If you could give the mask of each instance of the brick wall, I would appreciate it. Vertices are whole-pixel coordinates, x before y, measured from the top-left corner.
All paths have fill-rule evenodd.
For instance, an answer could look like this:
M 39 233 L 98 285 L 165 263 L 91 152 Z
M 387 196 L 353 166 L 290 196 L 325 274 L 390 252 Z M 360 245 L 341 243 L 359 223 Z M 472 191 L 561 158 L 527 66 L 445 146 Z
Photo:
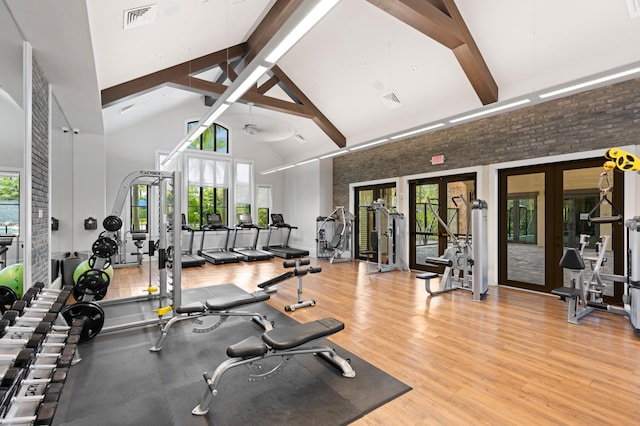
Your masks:
M 32 109 L 33 113 L 32 134 L 32 261 L 32 282 L 40 282 L 49 283 L 48 270 L 50 250 L 49 234 L 49 96 L 48 83 L 34 56 L 33 61 L 33 100 Z
M 341 156 L 333 159 L 333 205 L 348 205 L 350 183 L 388 178 L 519 160 L 633 144 L 640 142 L 640 78 L 639 78 L 514 111 L 398 141 L 378 147 Z M 447 160 L 444 164 L 435 166 L 430 165 L 431 155 L 444 154 Z

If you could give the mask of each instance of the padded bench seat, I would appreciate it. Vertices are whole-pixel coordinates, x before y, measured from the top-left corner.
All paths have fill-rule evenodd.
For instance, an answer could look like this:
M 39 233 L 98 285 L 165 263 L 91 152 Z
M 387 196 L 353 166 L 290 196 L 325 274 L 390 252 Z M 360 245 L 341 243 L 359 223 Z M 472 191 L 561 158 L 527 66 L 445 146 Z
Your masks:
M 419 279 L 429 280 L 435 278 L 437 278 L 439 275 L 436 273 L 432 272 L 429 272 L 425 273 L 416 275 L 416 278 Z
M 252 293 L 234 296 L 229 296 L 212 298 L 207 300 L 204 305 L 200 302 L 196 302 L 176 308 L 176 313 L 181 314 L 190 314 L 203 313 L 207 310 L 216 311 L 222 311 L 244 305 L 265 301 L 269 299 L 270 295 L 266 292 L 262 291 Z
M 250 357 L 263 355 L 268 351 L 268 347 L 278 350 L 285 350 L 294 348 L 313 340 L 333 334 L 344 329 L 344 323 L 332 318 L 325 318 L 319 320 L 290 326 L 282 327 L 265 332 L 262 336 L 262 341 L 258 338 L 253 336 L 235 344 L 230 346 L 227 350 L 228 357 Z
M 574 287 L 558 287 L 560 288 L 553 289 L 550 293 L 559 296 L 562 298 L 575 298 L 579 297 L 582 293 L 583 292 L 579 289 Z

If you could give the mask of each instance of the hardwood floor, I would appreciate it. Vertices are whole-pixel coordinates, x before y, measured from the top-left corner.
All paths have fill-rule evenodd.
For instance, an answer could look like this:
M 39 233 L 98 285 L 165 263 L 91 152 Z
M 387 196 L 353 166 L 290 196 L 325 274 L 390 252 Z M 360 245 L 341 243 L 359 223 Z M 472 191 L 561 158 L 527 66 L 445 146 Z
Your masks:
M 323 266 L 323 272 L 304 277 L 304 299 L 316 299 L 317 305 L 288 313 L 300 322 L 330 316 L 345 322 L 345 329 L 330 339 L 411 386 L 413 390 L 386 404 L 354 423 L 358 425 L 376 425 L 489 424 L 493 425 L 594 424 L 628 425 L 640 420 L 640 337 L 636 337 L 627 318 L 609 313 L 597 313 L 583 318 L 579 326 L 566 323 L 566 305 L 555 297 L 503 287 L 490 286 L 488 297 L 482 302 L 473 302 L 469 292 L 457 291 L 431 297 L 425 292 L 423 281 L 415 279 L 415 272 L 393 272 L 365 275 L 366 264 L 358 261 L 331 265 L 327 261 L 312 259 L 311 265 Z M 226 283 L 233 283 L 248 291 L 254 291 L 258 283 L 285 272 L 280 258 L 272 261 L 196 267 L 183 270 L 182 289 Z M 117 269 L 108 294 L 110 298 L 138 294 L 147 286 L 149 272 L 146 267 Z M 268 303 L 280 310 L 297 300 L 297 280 L 291 279 L 283 283 Z

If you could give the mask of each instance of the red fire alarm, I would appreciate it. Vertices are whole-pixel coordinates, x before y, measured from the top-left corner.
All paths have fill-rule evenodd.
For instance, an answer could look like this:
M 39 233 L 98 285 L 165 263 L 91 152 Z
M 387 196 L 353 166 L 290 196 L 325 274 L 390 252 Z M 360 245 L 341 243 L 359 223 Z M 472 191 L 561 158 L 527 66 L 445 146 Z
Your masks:
M 431 160 L 431 164 L 434 165 L 436 165 L 443 164 L 445 160 L 445 156 L 441 154 L 442 155 L 436 155 L 432 156 Z

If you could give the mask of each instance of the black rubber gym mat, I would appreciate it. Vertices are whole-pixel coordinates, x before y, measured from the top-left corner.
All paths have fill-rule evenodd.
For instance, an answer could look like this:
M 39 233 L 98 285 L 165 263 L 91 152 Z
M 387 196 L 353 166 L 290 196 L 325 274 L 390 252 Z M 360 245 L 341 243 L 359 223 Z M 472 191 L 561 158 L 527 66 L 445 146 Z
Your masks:
M 236 425 L 256 424 L 267 425 L 301 424 L 310 425 L 336 425 L 349 423 L 411 389 L 406 385 L 351 353 L 324 339 L 319 339 L 316 344 L 326 344 L 335 349 L 340 356 L 350 360 L 357 377 L 345 378 L 332 366 L 312 355 L 300 355 L 289 358 L 285 368 L 269 379 L 252 382 L 248 381 L 249 374 L 256 371 L 243 366 L 228 370 L 223 376 L 207 416 L 193 416 L 190 411 L 198 404 L 205 388 L 202 372 L 211 372 L 226 358 L 226 347 L 251 335 L 259 336 L 262 330 L 248 319 L 234 317 L 210 333 L 191 333 L 194 326 L 189 320 L 173 325 L 160 353 L 148 352 L 160 332 L 155 327 L 102 334 L 79 347 L 82 361 L 70 369 L 54 420 L 54 425 Z M 241 294 L 244 290 L 230 284 L 183 291 L 183 303 L 202 301 L 214 296 Z M 275 323 L 275 327 L 296 324 L 295 320 L 262 302 L 242 309 L 259 312 Z M 268 371 L 281 358 L 276 357 L 264 360 L 261 372 Z M 105 307 L 106 318 L 115 312 L 127 316 L 121 304 L 111 312 L 109 306 Z M 144 302 L 132 304 L 132 313 L 143 311 Z M 217 321 L 218 317 L 209 317 L 201 327 Z

